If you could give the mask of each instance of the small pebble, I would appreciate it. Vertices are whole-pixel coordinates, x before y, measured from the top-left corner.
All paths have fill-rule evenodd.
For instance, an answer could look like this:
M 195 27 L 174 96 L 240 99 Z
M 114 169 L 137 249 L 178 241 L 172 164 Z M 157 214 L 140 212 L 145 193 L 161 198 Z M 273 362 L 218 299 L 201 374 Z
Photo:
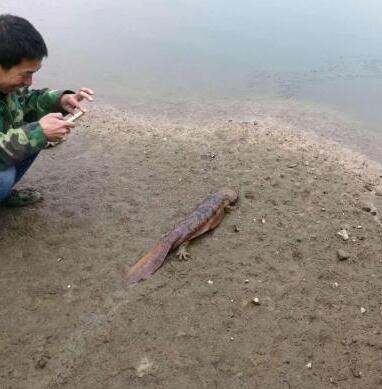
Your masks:
M 233 341 L 234 339 L 234 337 L 231 337 L 230 340 Z
M 208 284 L 212 285 L 213 283 L 213 281 L 212 280 L 208 280 Z
M 249 282 L 249 279 L 247 279 L 243 282 L 246 284 L 250 283 Z
M 255 195 L 253 191 L 247 191 L 244 193 L 244 197 L 248 199 L 254 199 L 255 197 Z
M 363 307 L 361 307 L 360 310 L 363 315 L 366 311 L 367 310 Z
M 352 370 L 351 368 L 352 373 L 355 378 L 361 378 L 362 376 L 362 372 L 353 368 Z
M 259 298 L 258 297 L 254 297 L 256 298 L 253 298 L 251 302 L 255 305 L 261 305 L 260 302 Z
M 310 362 L 306 364 L 306 367 L 309 369 L 313 368 L 312 367 L 312 362 Z
M 264 217 L 263 216 L 261 220 L 264 225 L 265 223 L 266 222 Z
M 239 232 L 240 231 L 239 226 L 235 224 L 234 227 L 234 232 Z
M 69 290 L 72 286 L 71 285 L 67 285 L 67 287 Z
M 372 183 L 368 183 L 364 185 L 365 189 L 366 189 L 371 192 L 372 190 L 373 192 L 374 186 Z
M 349 254 L 342 249 L 339 249 L 337 252 L 338 259 L 341 261 L 348 259 L 350 256 Z
M 37 361 L 35 367 L 39 369 L 43 369 L 47 364 L 50 358 L 50 356 L 48 355 L 42 355 Z
M 336 288 L 340 285 L 336 282 L 334 282 L 333 286 L 334 284 L 334 288 L 335 286 Z
M 340 230 L 338 233 L 337 231 L 337 236 L 338 234 L 341 238 L 342 237 L 343 240 L 347 241 L 349 238 L 348 232 L 344 229 Z
M 138 378 L 142 378 L 146 375 L 149 374 L 153 367 L 153 363 L 152 362 L 147 359 L 149 358 L 144 357 L 136 368 L 136 374 Z

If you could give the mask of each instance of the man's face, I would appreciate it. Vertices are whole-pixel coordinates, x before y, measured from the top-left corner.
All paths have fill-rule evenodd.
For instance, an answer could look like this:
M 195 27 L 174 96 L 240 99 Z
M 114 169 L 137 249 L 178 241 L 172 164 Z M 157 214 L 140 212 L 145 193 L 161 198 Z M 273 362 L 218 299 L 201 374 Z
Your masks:
M 9 69 L 3 69 L 0 65 L 0 92 L 7 94 L 15 91 L 20 88 L 32 85 L 33 74 L 38 71 L 41 67 L 41 60 L 33 59 L 24 59 L 21 63 Z

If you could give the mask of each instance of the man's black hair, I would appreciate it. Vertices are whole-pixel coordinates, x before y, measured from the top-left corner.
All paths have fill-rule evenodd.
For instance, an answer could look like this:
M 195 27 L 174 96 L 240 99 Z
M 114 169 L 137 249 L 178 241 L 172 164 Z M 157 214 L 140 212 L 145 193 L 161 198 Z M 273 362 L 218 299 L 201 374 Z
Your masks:
M 31 60 L 41 60 L 49 54 L 45 43 L 41 35 L 30 22 L 23 18 L 17 16 L 6 14 L 0 15 L 0 66 L 4 69 L 8 70 L 13 67 L 21 63 L 24 59 Z

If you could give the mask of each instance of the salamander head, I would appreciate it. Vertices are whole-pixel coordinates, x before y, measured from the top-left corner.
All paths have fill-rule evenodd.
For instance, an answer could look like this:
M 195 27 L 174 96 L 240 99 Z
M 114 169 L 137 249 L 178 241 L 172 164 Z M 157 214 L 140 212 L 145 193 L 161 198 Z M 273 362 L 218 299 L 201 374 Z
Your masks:
M 221 191 L 222 195 L 223 194 L 227 201 L 227 205 L 236 203 L 239 197 L 239 192 L 235 190 L 227 188 L 223 188 Z

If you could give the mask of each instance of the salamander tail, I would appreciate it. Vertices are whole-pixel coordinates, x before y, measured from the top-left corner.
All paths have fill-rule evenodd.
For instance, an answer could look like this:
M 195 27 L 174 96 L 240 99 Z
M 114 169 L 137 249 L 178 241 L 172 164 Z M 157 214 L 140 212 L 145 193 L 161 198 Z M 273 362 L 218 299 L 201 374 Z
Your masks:
M 160 268 L 172 247 L 172 244 L 167 242 L 159 241 L 147 254 L 142 257 L 128 270 L 126 275 L 128 284 L 136 283 L 147 278 L 152 274 L 158 269 Z

